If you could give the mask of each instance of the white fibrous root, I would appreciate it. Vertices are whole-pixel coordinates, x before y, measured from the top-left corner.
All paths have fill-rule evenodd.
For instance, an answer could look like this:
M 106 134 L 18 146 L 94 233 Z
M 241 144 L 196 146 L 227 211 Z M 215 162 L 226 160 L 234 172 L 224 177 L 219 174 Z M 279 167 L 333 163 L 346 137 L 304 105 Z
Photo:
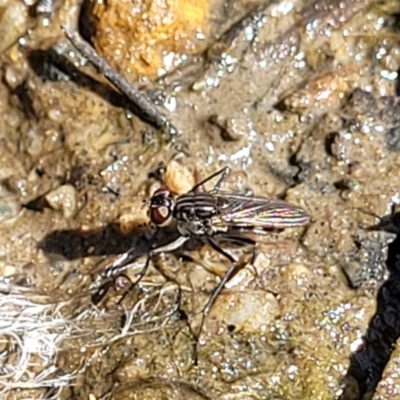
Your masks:
M 73 385 L 75 380 L 96 357 L 101 357 L 101 351 L 114 342 L 130 336 L 156 331 L 165 326 L 178 307 L 178 291 L 176 285 L 168 284 L 155 290 L 153 288 L 129 309 L 122 306 L 116 306 L 109 310 L 101 309 L 92 303 L 90 293 L 82 294 L 66 300 L 35 290 L 15 285 L 0 284 L 0 398 L 5 399 L 15 390 L 27 390 L 42 389 L 42 394 L 34 395 L 35 399 L 44 397 L 57 399 L 63 387 Z M 77 355 L 81 365 L 68 370 L 68 361 L 73 354 Z

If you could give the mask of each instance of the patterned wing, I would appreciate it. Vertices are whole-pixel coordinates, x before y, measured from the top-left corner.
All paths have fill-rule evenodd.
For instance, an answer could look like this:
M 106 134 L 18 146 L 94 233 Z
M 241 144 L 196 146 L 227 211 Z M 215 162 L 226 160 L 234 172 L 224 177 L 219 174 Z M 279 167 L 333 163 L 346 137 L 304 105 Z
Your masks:
M 218 198 L 219 213 L 212 218 L 212 225 L 221 228 L 225 227 L 269 229 L 279 229 L 305 225 L 310 221 L 310 217 L 308 213 L 300 207 L 279 199 L 271 199 L 219 192 L 212 194 Z

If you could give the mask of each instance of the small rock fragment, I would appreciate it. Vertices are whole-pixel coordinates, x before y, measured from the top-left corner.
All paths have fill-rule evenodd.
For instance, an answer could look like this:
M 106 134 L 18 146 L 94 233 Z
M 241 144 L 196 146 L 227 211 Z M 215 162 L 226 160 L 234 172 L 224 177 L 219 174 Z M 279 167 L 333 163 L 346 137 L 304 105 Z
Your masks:
M 295 282 L 299 286 L 307 286 L 312 280 L 312 273 L 310 269 L 306 266 L 302 264 L 296 263 L 291 263 L 281 271 L 285 274 L 285 280 Z
M 65 218 L 70 218 L 76 213 L 77 207 L 77 197 L 75 188 L 71 185 L 66 184 L 52 191 L 45 196 L 46 200 L 51 207 L 55 210 L 62 211 Z
M 176 160 L 172 160 L 168 165 L 166 170 L 164 179 L 167 186 L 170 190 L 178 194 L 183 194 L 189 192 L 195 184 L 195 180 L 193 175 L 188 168 L 182 165 L 178 162 Z
M 5 51 L 15 43 L 22 34 L 24 34 L 27 28 L 28 17 L 28 13 L 27 8 L 23 2 L 15 2 L 10 3 L 7 8 L 0 8 L 0 53 Z
M 222 293 L 218 298 L 211 312 L 211 316 L 217 319 L 225 325 L 230 326 L 234 326 L 235 330 L 239 330 L 249 332 L 258 332 L 265 329 L 265 326 L 273 322 L 280 314 L 280 307 L 278 302 L 273 294 L 261 290 L 253 291 L 249 291 L 229 293 Z
M 308 83 L 305 88 L 294 93 L 287 97 L 284 101 L 285 108 L 293 112 L 301 113 L 306 112 L 317 115 L 321 115 L 332 110 L 339 109 L 343 104 L 345 100 L 345 97 L 349 89 L 349 85 L 344 77 L 334 74 L 328 74 Z
M 209 5 L 206 0 L 187 0 L 165 1 L 143 0 L 136 1 L 128 0 L 111 0 L 106 2 L 102 1 L 88 1 L 84 3 L 85 15 L 89 22 L 87 35 L 90 36 L 97 51 L 108 59 L 113 67 L 124 74 L 131 81 L 135 81 L 140 74 L 152 78 L 157 77 L 159 73 L 171 70 L 174 66 L 175 57 L 174 53 L 194 53 L 203 47 L 205 41 L 197 38 L 207 36 Z
M 16 218 L 19 214 L 21 210 L 21 204 L 18 199 L 15 195 L 5 190 L 0 190 L 1 195 L 0 196 L 0 225 L 6 222 L 10 222 Z

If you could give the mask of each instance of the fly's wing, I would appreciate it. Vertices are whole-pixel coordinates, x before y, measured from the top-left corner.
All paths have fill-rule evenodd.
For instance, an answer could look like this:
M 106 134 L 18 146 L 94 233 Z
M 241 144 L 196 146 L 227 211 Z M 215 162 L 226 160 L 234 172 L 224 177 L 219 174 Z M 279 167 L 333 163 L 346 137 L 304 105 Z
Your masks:
M 279 199 L 270 199 L 259 197 L 246 196 L 237 194 L 219 192 L 212 194 L 218 199 L 219 213 L 213 217 L 211 222 L 213 226 L 222 228 L 227 227 L 236 228 L 259 229 L 280 229 L 308 224 L 310 217 L 306 211 L 299 207 Z

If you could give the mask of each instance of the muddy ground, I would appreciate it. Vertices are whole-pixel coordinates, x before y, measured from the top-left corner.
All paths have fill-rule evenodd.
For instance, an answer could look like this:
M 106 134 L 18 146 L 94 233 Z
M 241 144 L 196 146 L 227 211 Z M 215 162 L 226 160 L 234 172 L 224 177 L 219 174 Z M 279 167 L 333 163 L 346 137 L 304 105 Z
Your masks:
M 180 2 L 47 0 L 41 1 L 1 0 L 0 5 L 0 292 L 0 391 L 2 399 L 220 399 L 394 399 L 399 396 L 398 351 L 391 352 L 399 336 L 396 269 L 398 243 L 396 217 L 389 232 L 370 229 L 399 202 L 400 128 L 399 66 L 400 62 L 400 7 L 398 1 L 351 0 L 242 2 L 221 0 Z M 309 211 L 312 223 L 259 238 L 255 260 L 250 249 L 229 248 L 245 267 L 229 282 L 205 320 L 194 364 L 194 337 L 199 328 L 202 307 L 230 263 L 211 248 L 192 241 L 185 249 L 156 257 L 144 279 L 118 303 L 126 288 L 142 269 L 154 229 L 148 223 L 143 203 L 161 183 L 178 193 L 185 193 L 199 180 L 227 165 L 233 168 L 225 189 L 284 199 Z M 80 32 L 109 63 L 147 96 L 179 132 L 172 136 L 145 121 L 129 99 L 120 92 L 77 51 L 61 29 L 62 24 Z M 131 249 L 133 263 L 98 296 L 98 289 L 107 279 L 101 274 L 117 255 Z M 177 234 L 174 230 L 163 230 L 156 240 L 167 242 Z

